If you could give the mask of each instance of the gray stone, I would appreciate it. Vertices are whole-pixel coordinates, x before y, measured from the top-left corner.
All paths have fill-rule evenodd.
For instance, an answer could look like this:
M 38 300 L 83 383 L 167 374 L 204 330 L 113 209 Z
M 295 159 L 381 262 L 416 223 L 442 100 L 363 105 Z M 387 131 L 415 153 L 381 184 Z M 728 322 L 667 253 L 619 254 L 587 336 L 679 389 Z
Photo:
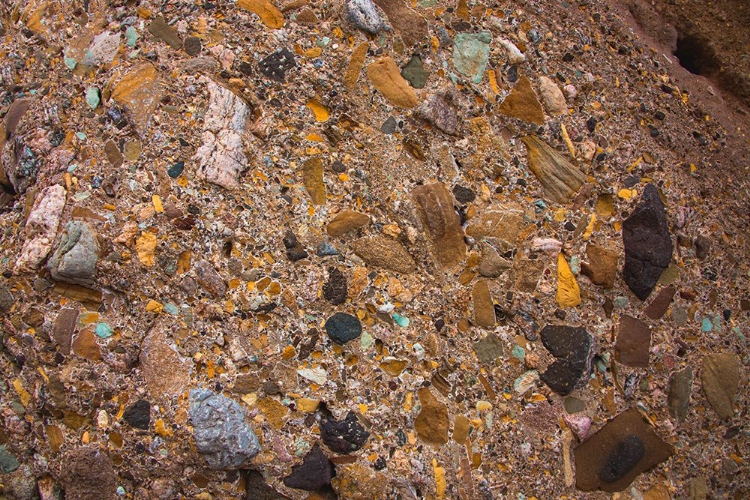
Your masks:
M 190 393 L 190 405 L 189 416 L 197 449 L 205 458 L 211 468 L 216 469 L 236 469 L 260 452 L 260 444 L 253 430 L 245 421 L 245 413 L 241 406 L 235 401 L 205 389 L 192 389 Z
M 8 289 L 4 284 L 0 283 L 0 313 L 4 314 L 9 312 L 12 307 L 14 303 L 14 297 Z
M 693 372 L 692 367 L 688 366 L 682 370 L 672 373 L 669 380 L 669 384 L 668 405 L 670 413 L 675 420 L 677 424 L 683 422 L 686 418 L 689 407 L 690 397 L 693 381 Z
M 430 72 L 425 71 L 420 56 L 414 55 L 403 68 L 401 72 L 402 77 L 408 81 L 414 88 L 419 89 L 424 88 Z
M 497 358 L 501 356 L 503 352 L 503 344 L 499 337 L 493 334 L 490 334 L 474 344 L 474 350 L 481 363 L 492 363 Z
M 6 445 L 2 444 L 4 445 L 0 445 L 0 471 L 4 474 L 8 474 L 14 471 L 20 467 L 20 464 L 16 458 L 16 457 L 6 450 Z
M 370 34 L 376 34 L 384 28 L 384 23 L 374 3 L 370 0 L 348 0 L 345 5 L 344 11 L 347 19 L 358 28 Z
M 88 286 L 93 285 L 100 250 L 96 235 L 89 225 L 81 221 L 72 221 L 67 224 L 62 237 L 57 248 L 48 262 L 48 268 L 53 278 L 58 281 Z

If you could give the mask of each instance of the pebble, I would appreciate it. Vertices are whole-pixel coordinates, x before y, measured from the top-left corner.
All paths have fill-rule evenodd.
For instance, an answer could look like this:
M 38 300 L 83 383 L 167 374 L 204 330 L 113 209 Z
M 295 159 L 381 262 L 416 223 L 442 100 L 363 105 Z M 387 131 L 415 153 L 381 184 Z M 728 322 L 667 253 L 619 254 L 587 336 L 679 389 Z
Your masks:
M 456 135 L 459 131 L 459 122 L 457 114 L 452 102 L 452 95 L 440 93 L 432 96 L 417 109 L 415 115 L 439 130 L 449 135 Z
M 304 458 L 302 463 L 292 467 L 291 473 L 283 479 L 283 484 L 290 488 L 299 489 L 307 491 L 317 491 L 325 489 L 331 485 L 331 481 L 336 475 L 334 464 L 327 458 L 318 444 L 316 443 Z
M 316 254 L 320 257 L 330 256 L 334 256 L 339 254 L 337 250 L 327 242 L 320 242 L 316 248 Z
M 555 82 L 551 79 L 545 76 L 539 76 L 539 92 L 545 109 L 551 116 L 557 116 L 567 114 L 567 104 L 563 93 Z
M 399 69 L 394 60 L 389 57 L 383 57 L 367 66 L 366 71 L 368 77 L 374 88 L 384 96 L 392 105 L 404 108 L 413 108 L 420 102 L 417 95 L 407 81 L 402 77 Z
M 617 274 L 619 254 L 613 250 L 600 246 L 592 244 L 588 244 L 586 248 L 587 261 L 582 263 L 581 271 L 586 276 L 595 284 L 607 289 L 613 288 Z
M 147 400 L 140 399 L 123 413 L 123 420 L 128 423 L 132 427 L 144 430 L 148 430 L 150 425 L 151 417 L 150 418 L 151 405 Z
M 561 309 L 572 307 L 577 307 L 581 302 L 581 297 L 580 288 L 571 269 L 567 261 L 562 253 L 560 253 L 557 260 L 558 276 L 558 283 L 556 297 L 556 301 Z
M 237 402 L 206 389 L 192 389 L 190 393 L 189 419 L 193 429 L 193 434 L 197 451 L 204 456 L 209 466 L 213 469 L 237 469 L 261 451 L 259 442 L 251 427 L 247 424 L 245 412 Z
M 740 378 L 740 361 L 735 353 L 723 352 L 704 355 L 701 370 L 701 381 L 703 390 L 709 403 L 721 419 L 731 419 L 734 415 L 734 400 L 739 388 Z
M 409 48 L 418 43 L 420 44 L 429 39 L 428 23 L 424 16 L 410 7 L 410 3 L 399 0 L 374 0 L 374 3 L 383 10 L 387 17 L 390 24 L 401 37 L 405 46 Z
M 545 119 L 542 106 L 538 100 L 529 80 L 523 75 L 502 102 L 498 108 L 498 112 L 506 116 L 541 125 L 545 123 Z
M 120 33 L 113 34 L 108 31 L 104 31 L 93 38 L 92 42 L 86 50 L 83 58 L 79 61 L 85 66 L 97 66 L 111 63 L 118 51 L 120 46 Z
M 486 280 L 480 280 L 475 283 L 472 292 L 472 302 L 474 313 L 474 323 L 478 326 L 486 328 L 490 328 L 494 326 L 496 321 L 494 305 L 490 292 L 488 284 Z
M 667 311 L 677 290 L 674 286 L 667 286 L 661 290 L 651 302 L 644 310 L 644 314 L 652 320 L 657 320 L 662 318 Z
M 283 27 L 285 23 L 283 13 L 269 0 L 237 0 L 237 6 L 247 10 L 259 16 L 264 25 L 272 29 L 279 29 Z
M 380 235 L 362 238 L 351 243 L 351 246 L 355 254 L 363 260 L 369 266 L 381 267 L 393 271 L 406 274 L 413 273 L 416 269 L 416 264 L 413 258 L 399 241 Z
M 344 419 L 340 421 L 336 421 L 330 414 L 321 419 L 319 426 L 323 442 L 330 450 L 340 454 L 346 454 L 354 452 L 362 448 L 365 444 L 370 434 L 360 423 L 355 413 L 350 411 Z
M 177 32 L 169 25 L 166 22 L 162 16 L 159 16 L 149 23 L 147 30 L 157 38 L 163 41 L 172 47 L 173 49 L 178 50 L 182 47 L 183 43 Z
M 648 368 L 649 364 L 649 357 L 651 341 L 651 330 L 646 323 L 628 315 L 623 315 L 620 320 L 615 348 L 615 359 L 623 365 L 638 368 Z
M 539 181 L 544 189 L 545 194 L 557 203 L 566 204 L 581 187 L 586 182 L 586 178 L 580 170 L 554 149 L 537 136 L 529 135 L 521 138 L 522 142 L 526 145 L 528 154 L 528 167 Z
M 192 363 L 183 361 L 175 349 L 168 344 L 166 336 L 158 327 L 154 327 L 147 335 L 142 344 L 139 360 L 142 372 L 149 394 L 155 399 L 170 398 L 181 394 L 185 391 L 192 372 Z
M 4 284 L 0 283 L 0 313 L 6 314 L 9 313 L 14 303 L 14 298 L 12 294 Z
M 141 136 L 145 133 L 155 110 L 163 95 L 162 85 L 157 70 L 152 64 L 146 62 L 134 67 L 128 72 L 114 85 L 111 95 L 111 99 L 124 109 L 137 134 Z
M 267 483 L 262 473 L 253 469 L 244 470 L 244 478 L 246 498 L 254 500 L 292 500 L 288 497 L 283 495 L 267 484 Z
M 73 335 L 75 331 L 79 314 L 78 309 L 68 308 L 62 308 L 58 314 L 55 320 L 52 333 L 52 337 L 58 345 L 60 351 L 64 356 L 70 353 Z
M 505 259 L 503 259 L 493 247 L 489 245 L 483 245 L 482 254 L 479 262 L 478 271 L 481 276 L 489 278 L 496 278 L 502 275 L 506 271 L 512 267 L 512 263 Z
M 417 55 L 413 55 L 401 71 L 401 76 L 409 82 L 411 86 L 417 89 L 421 89 L 424 88 L 429 77 L 429 72 L 425 70 L 421 58 Z
M 453 42 L 453 64 L 456 70 L 463 75 L 470 78 L 473 83 L 479 84 L 482 80 L 489 59 L 490 45 L 492 41 L 492 35 L 488 32 L 483 32 L 479 33 L 459 33 L 455 38 Z
M 693 368 L 689 366 L 681 370 L 674 372 L 670 375 L 668 393 L 668 406 L 671 414 L 675 421 L 677 426 L 686 419 L 690 404 L 690 396 L 692 391 L 693 379 Z
M 4 474 L 9 474 L 18 469 L 21 465 L 14 455 L 11 454 L 7 449 L 6 444 L 2 444 L 0 447 L 0 471 Z
M 447 443 L 450 423 L 447 407 L 435 398 L 429 388 L 423 387 L 419 389 L 418 394 L 421 407 L 420 411 L 414 422 L 414 428 L 420 439 L 429 444 L 436 446 L 440 446 Z
M 598 489 L 611 493 L 625 490 L 637 476 L 669 458 L 673 453 L 673 447 L 661 440 L 637 409 L 631 409 L 621 413 L 607 423 L 597 432 L 574 450 L 576 469 L 576 487 L 584 492 Z
M 93 230 L 87 223 L 79 221 L 71 221 L 66 226 L 58 246 L 50 258 L 47 265 L 54 280 L 81 285 L 91 285 L 95 282 L 96 269 L 100 250 L 96 235 Z
M 479 361 L 486 364 L 490 364 L 492 363 L 503 354 L 503 343 L 500 338 L 493 334 L 489 334 L 474 344 L 473 348 Z
M 525 56 L 514 43 L 509 40 L 502 38 L 498 39 L 498 44 L 505 49 L 508 60 L 508 62 L 512 65 L 520 64 L 526 61 L 526 57 Z
M 357 463 L 344 466 L 337 469 L 336 477 L 332 481 L 332 486 L 339 498 L 350 500 L 367 500 L 383 498 L 387 498 L 387 492 L 390 487 L 390 483 L 389 478 L 370 467 Z M 375 469 L 379 469 L 377 460 L 374 465 Z
M 541 380 L 553 390 L 562 396 L 566 396 L 581 384 L 585 384 L 591 371 L 595 349 L 593 340 L 585 328 L 562 325 L 546 325 L 541 332 L 542 345 L 556 358 L 540 376 Z
M 183 161 L 178 161 L 173 164 L 168 168 L 167 173 L 170 178 L 178 178 L 183 173 L 185 165 Z
M 671 261 L 673 248 L 671 238 L 667 224 L 665 210 L 657 188 L 652 184 L 648 184 L 645 188 L 640 202 L 628 218 L 624 221 L 622 230 L 625 253 L 625 264 L 623 270 L 623 276 L 627 285 L 639 299 L 644 300 L 649 296 L 663 272 Z
M 191 56 L 195 56 L 199 55 L 202 49 L 202 46 L 200 38 L 192 36 L 185 38 L 184 44 L 184 48 L 187 54 Z
M 304 161 L 302 167 L 302 182 L 310 198 L 311 205 L 325 205 L 327 200 L 326 189 L 323 174 L 323 163 L 322 159 L 318 157 L 314 157 Z
M 295 59 L 294 54 L 284 47 L 270 54 L 259 62 L 259 68 L 262 74 L 271 79 L 280 83 L 284 83 L 286 78 L 286 73 L 297 66 Z
M 85 98 L 87 105 L 92 109 L 96 109 L 99 105 L 101 101 L 100 96 L 99 89 L 95 87 L 88 87 L 86 91 Z
M 333 267 L 329 267 L 328 270 L 329 277 L 327 282 L 323 286 L 323 297 L 329 302 L 334 305 L 338 305 L 344 303 L 348 296 L 348 289 L 346 277 L 338 268 Z
M 211 263 L 205 260 L 200 260 L 194 267 L 196 280 L 205 291 L 215 298 L 221 298 L 227 293 L 227 286 L 224 280 Z
M 27 218 L 24 230 L 25 240 L 23 247 L 15 265 L 15 272 L 26 272 L 36 270 L 49 253 L 51 249 L 57 233 L 66 201 L 67 192 L 62 185 L 52 185 L 41 191 L 37 196 Z
M 329 318 L 325 324 L 326 332 L 333 342 L 342 345 L 359 337 L 362 333 L 362 326 L 358 318 L 346 313 L 338 312 Z
M 444 183 L 434 183 L 415 187 L 410 194 L 416 208 L 417 214 L 425 230 L 433 256 L 439 265 L 445 268 L 453 266 L 463 261 L 466 253 L 466 247 L 459 217 L 453 209 L 453 196 Z
M 326 229 L 327 233 L 333 237 L 339 237 L 351 232 L 355 231 L 367 225 L 370 221 L 370 217 L 365 214 L 348 210 L 344 210 L 338 214 L 327 224 Z
M 370 0 L 347 0 L 345 4 L 344 10 L 346 18 L 351 22 L 359 29 L 371 34 L 377 34 L 385 27 L 384 23 L 374 3 Z

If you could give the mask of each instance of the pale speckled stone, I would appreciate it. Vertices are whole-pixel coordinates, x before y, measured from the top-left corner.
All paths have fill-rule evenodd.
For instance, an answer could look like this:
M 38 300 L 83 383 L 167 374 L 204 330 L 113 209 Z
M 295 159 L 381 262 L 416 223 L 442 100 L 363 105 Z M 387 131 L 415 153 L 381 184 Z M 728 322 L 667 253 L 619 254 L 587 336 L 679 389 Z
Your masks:
M 66 192 L 64 187 L 60 185 L 54 185 L 43 190 L 37 198 L 27 219 L 24 231 L 25 235 L 25 242 L 15 267 L 16 272 L 24 272 L 36 270 L 41 263 L 46 257 L 50 251 L 59 226 L 66 199 Z

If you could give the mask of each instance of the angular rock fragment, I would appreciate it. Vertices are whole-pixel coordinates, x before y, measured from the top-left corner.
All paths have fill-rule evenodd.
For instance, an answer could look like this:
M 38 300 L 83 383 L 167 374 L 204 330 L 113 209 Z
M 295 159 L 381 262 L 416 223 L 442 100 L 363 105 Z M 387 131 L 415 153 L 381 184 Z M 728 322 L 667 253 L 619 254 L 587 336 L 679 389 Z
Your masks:
M 673 286 L 669 286 L 662 289 L 644 310 L 644 314 L 652 320 L 657 320 L 662 318 L 667 311 L 676 292 L 676 288 Z
M 350 411 L 344 419 L 340 421 L 336 421 L 330 413 L 320 421 L 321 437 L 325 445 L 332 451 L 342 454 L 347 454 L 358 450 L 362 448 L 366 442 L 370 434 L 360 423 L 355 413 Z
M 416 271 L 416 264 L 413 258 L 400 242 L 379 234 L 375 236 L 362 238 L 353 242 L 352 246 L 354 253 L 369 265 L 381 267 L 397 272 L 407 274 Z
M 167 343 L 167 339 L 163 332 L 154 328 L 146 337 L 143 342 L 139 359 L 144 379 L 149 393 L 154 399 L 169 398 L 181 394 L 187 387 L 192 371 L 192 363 L 182 360 L 176 350 Z
M 542 185 L 546 195 L 556 202 L 562 204 L 567 203 L 587 179 L 580 170 L 569 162 L 563 156 L 537 136 L 531 135 L 520 138 L 528 149 L 528 166 Z
M 340 499 L 355 500 L 369 500 L 387 498 L 387 490 L 390 486 L 390 480 L 382 473 L 378 472 L 370 467 L 355 463 L 338 469 L 336 477 L 332 481 L 332 487 Z
M 362 68 L 364 64 L 369 46 L 368 42 L 364 42 L 359 45 L 353 50 L 347 70 L 344 79 L 345 86 L 349 89 L 354 89 L 359 79 Z
M 249 500 L 292 500 L 288 497 L 281 494 L 270 486 L 267 483 L 261 472 L 254 470 L 244 470 L 246 497 Z
M 448 442 L 448 433 L 450 424 L 448 410 L 446 406 L 435 398 L 429 388 L 421 387 L 418 392 L 421 408 L 420 412 L 414 422 L 414 427 L 420 439 L 428 443 L 436 446 L 440 446 Z
M 473 348 L 479 361 L 487 364 L 491 363 L 502 355 L 503 351 L 503 344 L 500 338 L 494 334 L 490 334 L 485 337 L 474 344 Z
M 101 350 L 98 344 L 96 335 L 88 328 L 80 331 L 76 336 L 72 343 L 72 349 L 75 354 L 91 361 L 97 362 L 102 360 Z
M 325 324 L 326 332 L 331 339 L 338 344 L 342 345 L 359 337 L 362 332 L 362 327 L 358 318 L 350 314 L 338 312 L 329 318 Z
M 287 71 L 297 66 L 296 65 L 294 54 L 287 49 L 283 48 L 276 51 L 266 57 L 259 62 L 259 69 L 265 76 L 280 83 L 284 83 Z
M 594 284 L 599 285 L 607 289 L 611 289 L 614 285 L 615 280 L 617 273 L 617 264 L 619 256 L 617 252 L 597 245 L 589 244 L 586 248 L 586 253 L 588 262 L 583 262 L 581 268 L 582 273 L 590 279 Z
M 329 277 L 327 281 L 323 286 L 323 297 L 329 302 L 334 305 L 338 305 L 344 303 L 348 296 L 348 289 L 346 277 L 338 268 L 333 267 L 329 267 L 328 271 Z
M 370 222 L 370 217 L 361 213 L 348 210 L 344 210 L 337 215 L 334 219 L 329 222 L 326 228 L 328 234 L 333 237 L 338 237 L 363 227 Z
M 16 99 L 10 106 L 5 117 L 5 131 L 7 135 L 13 135 L 22 119 L 29 109 L 31 105 L 31 99 Z M 3 137 L 0 137 L 0 144 L 7 139 L 4 135 Z
M 143 63 L 133 68 L 115 84 L 112 91 L 111 98 L 125 110 L 127 116 L 137 133 L 142 136 L 146 131 L 152 115 L 161 99 L 163 91 L 156 68 L 151 63 Z
M 104 150 L 108 160 L 112 165 L 113 167 L 117 168 L 121 166 L 123 162 L 123 156 L 119 148 L 115 142 L 109 139 L 105 144 Z
M 425 87 L 429 74 L 424 68 L 420 56 L 414 55 L 402 69 L 401 74 L 415 89 L 420 89 Z
M 686 419 L 688 413 L 693 382 L 693 368 L 689 366 L 682 370 L 672 373 L 669 380 L 668 405 L 670 413 L 678 425 Z
M 657 188 L 652 184 L 648 184 L 644 190 L 641 201 L 630 216 L 623 223 L 622 229 L 625 257 L 623 276 L 627 285 L 639 299 L 644 300 L 649 296 L 664 270 L 668 267 L 672 257 L 673 246 L 667 223 L 665 210 Z
M 506 248 L 512 248 L 516 246 L 516 240 L 521 231 L 525 226 L 523 211 L 510 206 L 502 207 L 495 209 L 482 212 L 472 220 L 466 229 L 466 234 L 477 240 L 489 237 L 499 239 Z
M 411 195 L 418 215 L 426 231 L 434 258 L 441 267 L 447 268 L 458 264 L 463 261 L 466 251 L 463 232 L 458 215 L 453 208 L 454 199 L 447 187 L 442 183 L 431 184 L 419 186 L 413 189 Z
M 94 281 L 100 249 L 96 235 L 89 225 L 80 221 L 71 221 L 66 226 L 57 248 L 50 259 L 47 265 L 53 278 L 58 281 L 82 285 L 92 285 Z
M 323 163 L 320 158 L 316 157 L 305 160 L 302 166 L 302 181 L 306 191 L 310 197 L 310 200 L 313 205 L 325 205 L 327 200 L 326 195 L 326 190 L 323 175 Z
M 554 116 L 562 115 L 567 113 L 567 107 L 565 98 L 561 90 L 553 80 L 545 76 L 539 76 L 539 88 L 542 102 L 546 111 L 551 115 Z
M 150 414 L 151 406 L 149 402 L 141 399 L 129 408 L 123 413 L 123 420 L 128 423 L 132 427 L 148 431 L 151 419 Z
M 577 307 L 581 302 L 580 289 L 567 261 L 561 252 L 558 256 L 557 266 L 558 268 L 558 283 L 556 296 L 556 300 L 560 308 Z
M 610 421 L 596 433 L 574 450 L 576 469 L 576 488 L 585 491 L 600 489 L 606 492 L 617 492 L 626 489 L 638 475 L 652 468 L 659 463 L 668 459 L 673 453 L 672 447 L 660 439 L 649 424 L 640 414 L 637 409 L 633 408 L 620 414 Z
M 481 280 L 476 282 L 472 290 L 472 301 L 474 313 L 474 321 L 476 325 L 481 327 L 490 328 L 494 326 L 496 321 L 494 306 L 487 281 Z
M 529 80 L 524 76 L 522 76 L 498 108 L 498 112 L 503 115 L 542 125 L 545 121 L 543 109 L 536 96 Z
M 113 34 L 108 31 L 105 31 L 94 37 L 91 43 L 86 50 L 84 56 L 80 62 L 85 66 L 96 66 L 111 63 L 119 50 L 121 38 L 120 33 Z
M 496 278 L 512 267 L 512 263 L 509 261 L 501 257 L 493 247 L 489 245 L 484 245 L 478 268 L 479 274 L 484 277 L 491 278 Z
M 374 3 L 383 10 L 392 26 L 401 37 L 406 46 L 410 47 L 416 43 L 421 43 L 427 40 L 429 34 L 427 20 L 410 7 L 410 3 L 405 0 L 374 0 Z
M 733 403 L 739 387 L 740 377 L 740 365 L 738 357 L 733 353 L 725 352 L 721 353 L 708 354 L 704 357 L 701 369 L 701 381 L 704 392 L 711 406 L 722 420 L 734 417 L 734 410 Z
M 238 187 L 240 174 L 246 169 L 247 159 L 243 150 L 242 136 L 245 131 L 250 110 L 246 103 L 230 90 L 203 76 L 200 81 L 207 86 L 210 93 L 209 106 L 205 114 L 202 138 L 203 143 L 196 152 L 195 158 L 199 165 L 198 175 L 209 182 L 228 189 L 234 189 Z
M 60 474 L 60 480 L 65 491 L 65 498 L 80 500 L 100 500 L 106 498 L 117 498 L 116 492 L 117 486 L 117 476 L 112 462 L 108 455 L 97 446 L 72 449 L 60 460 L 62 467 Z
M 651 338 L 651 330 L 645 323 L 628 315 L 623 315 L 620 321 L 615 349 L 615 359 L 619 362 L 627 366 L 639 368 L 647 368 L 649 365 L 649 354 Z
M 148 27 L 148 31 L 157 38 L 163 41 L 172 47 L 173 49 L 178 50 L 182 48 L 183 42 L 176 30 L 175 30 L 166 22 L 162 16 L 159 16 L 149 23 Z
M 308 491 L 318 491 L 330 487 L 332 479 L 336 476 L 336 472 L 333 463 L 327 458 L 317 442 L 304 458 L 302 463 L 294 466 L 293 465 L 291 474 L 283 479 L 284 485 L 288 487 Z
M 347 19 L 358 28 L 370 34 L 378 34 L 385 26 L 372 0 L 347 0 L 344 7 L 344 14 Z
M 585 328 L 560 325 L 547 325 L 542 329 L 541 338 L 544 346 L 556 359 L 540 377 L 550 388 L 562 396 L 566 396 L 578 386 L 586 383 L 591 369 L 595 349 L 593 340 Z
M 389 57 L 383 57 L 367 66 L 367 74 L 374 88 L 380 92 L 392 104 L 404 108 L 410 108 L 415 107 L 418 103 L 418 98 L 412 87 L 408 83 L 401 75 L 399 69 L 394 60 Z
M 195 265 L 195 272 L 196 280 L 212 297 L 217 298 L 223 297 L 227 290 L 227 286 L 220 274 L 216 271 L 211 263 L 205 260 L 202 260 Z
M 269 0 L 237 0 L 237 6 L 258 15 L 263 23 L 268 27 L 274 29 L 278 29 L 284 27 L 284 17 L 282 12 Z
M 452 102 L 452 96 L 449 92 L 445 94 L 438 94 L 434 95 L 417 109 L 415 115 L 445 133 L 451 135 L 457 135 L 458 131 L 458 117 Z
M 455 69 L 460 73 L 470 78 L 472 82 L 477 84 L 481 82 L 489 59 L 490 45 L 492 41 L 492 35 L 488 32 L 480 33 L 459 33 L 455 38 L 453 45 L 453 54 L 452 58 Z
M 67 355 L 70 353 L 72 339 L 77 323 L 79 313 L 77 309 L 67 308 L 62 308 L 58 314 L 53 327 L 52 336 L 55 341 L 58 345 L 62 354 Z
M 55 185 L 46 188 L 39 194 L 28 216 L 24 230 L 25 236 L 25 242 L 15 266 L 15 272 L 26 272 L 36 270 L 41 263 L 47 256 L 50 251 L 57 232 L 66 200 L 66 192 L 64 186 Z
M 209 466 L 214 469 L 236 469 L 260 452 L 260 445 L 256 436 L 252 429 L 245 421 L 246 415 L 242 407 L 235 401 L 205 389 L 192 389 L 190 393 L 190 403 L 189 416 L 193 431 L 197 451 L 204 456 Z
M 283 239 L 283 243 L 286 249 L 287 257 L 293 262 L 303 259 L 308 257 L 308 254 L 301 244 L 298 240 L 296 236 L 292 231 L 288 231 L 285 235 Z

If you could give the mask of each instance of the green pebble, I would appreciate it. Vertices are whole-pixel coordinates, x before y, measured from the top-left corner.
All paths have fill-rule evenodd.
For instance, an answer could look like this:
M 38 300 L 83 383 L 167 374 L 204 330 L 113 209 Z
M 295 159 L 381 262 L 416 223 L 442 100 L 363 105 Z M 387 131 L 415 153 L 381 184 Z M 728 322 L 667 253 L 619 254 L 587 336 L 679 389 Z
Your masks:
M 99 89 L 95 87 L 90 87 L 86 90 L 86 94 L 85 98 L 87 103 L 92 109 L 96 109 L 100 103 L 100 98 Z
M 77 61 L 73 58 L 68 57 L 64 57 L 64 63 L 71 71 L 75 69 L 77 65 Z
M 0 445 L 0 471 L 4 474 L 8 474 L 16 470 L 20 467 L 20 464 L 16 458 L 6 450 L 6 445 Z
M 363 332 L 361 336 L 360 337 L 360 341 L 362 349 L 366 350 L 367 349 L 371 346 L 373 341 L 373 337 L 369 334 L 367 332 Z
M 95 331 L 96 335 L 102 338 L 108 338 L 113 335 L 114 331 L 107 323 L 101 322 L 96 325 Z
M 514 346 L 513 350 L 512 351 L 512 356 L 520 360 L 524 360 L 525 356 L 525 351 L 522 347 L 518 346 Z
M 453 63 L 456 70 L 463 75 L 470 78 L 473 82 L 477 84 L 481 82 L 489 58 L 490 44 L 492 38 L 490 32 L 484 32 L 480 33 L 459 33 L 454 40 Z
M 125 32 L 126 42 L 129 47 L 134 47 L 136 44 L 138 38 L 138 34 L 136 30 L 133 26 L 129 26 Z
M 400 315 L 396 313 L 393 313 L 392 318 L 400 327 L 406 327 L 410 324 L 410 320 L 406 317 Z
M 711 332 L 713 328 L 713 324 L 711 320 L 712 319 L 707 317 L 702 320 L 701 328 L 702 332 Z

